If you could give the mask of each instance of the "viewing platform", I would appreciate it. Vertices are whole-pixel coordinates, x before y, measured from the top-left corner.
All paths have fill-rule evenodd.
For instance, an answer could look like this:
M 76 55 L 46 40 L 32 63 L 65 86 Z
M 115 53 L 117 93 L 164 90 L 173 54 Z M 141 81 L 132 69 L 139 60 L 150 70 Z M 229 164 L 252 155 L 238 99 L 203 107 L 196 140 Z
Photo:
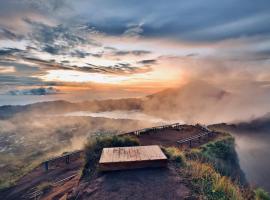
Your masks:
M 139 146 L 125 147 L 105 148 L 103 149 L 101 157 L 99 162 L 99 166 L 101 171 L 109 171 L 122 170 L 142 168 L 157 167 L 166 167 L 167 165 L 167 158 L 162 151 L 158 145 L 153 145 L 149 146 Z

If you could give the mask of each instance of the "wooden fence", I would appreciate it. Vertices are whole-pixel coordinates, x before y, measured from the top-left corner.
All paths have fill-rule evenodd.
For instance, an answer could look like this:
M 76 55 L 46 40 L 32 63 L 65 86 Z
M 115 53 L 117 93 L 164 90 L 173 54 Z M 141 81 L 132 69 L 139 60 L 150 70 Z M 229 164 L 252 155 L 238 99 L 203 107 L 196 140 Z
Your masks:
M 55 157 L 51 158 L 43 162 L 44 167 L 45 171 L 48 171 L 49 169 L 49 164 L 55 162 L 55 161 L 64 160 L 66 164 L 69 164 L 72 156 L 80 156 L 82 152 L 83 153 L 85 151 L 81 150 L 78 150 L 76 151 L 71 152 Z

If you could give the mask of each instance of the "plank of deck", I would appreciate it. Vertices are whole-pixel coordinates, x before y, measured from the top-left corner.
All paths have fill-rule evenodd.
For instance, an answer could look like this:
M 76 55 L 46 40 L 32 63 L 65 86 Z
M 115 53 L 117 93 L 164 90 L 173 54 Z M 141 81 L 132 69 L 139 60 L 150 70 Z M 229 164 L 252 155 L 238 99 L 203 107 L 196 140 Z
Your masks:
M 167 163 L 167 159 L 163 152 L 161 150 L 159 146 L 155 145 L 150 145 L 152 146 L 143 146 L 127 147 L 123 147 L 105 148 L 103 149 L 99 163 L 101 167 L 105 171 L 114 170 L 122 169 L 135 168 L 141 168 L 145 167 L 150 166 L 154 167 L 163 166 Z

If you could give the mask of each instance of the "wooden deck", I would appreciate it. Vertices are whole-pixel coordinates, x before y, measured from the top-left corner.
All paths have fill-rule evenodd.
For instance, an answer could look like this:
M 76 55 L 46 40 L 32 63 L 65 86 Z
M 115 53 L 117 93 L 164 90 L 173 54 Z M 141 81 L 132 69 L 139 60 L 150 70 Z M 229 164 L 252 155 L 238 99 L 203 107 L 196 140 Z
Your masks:
M 99 162 L 99 166 L 101 171 L 109 171 L 140 168 L 157 167 L 165 167 L 167 164 L 167 158 L 161 150 L 159 146 L 155 145 L 150 145 L 152 146 L 142 146 L 126 147 L 104 148 Z

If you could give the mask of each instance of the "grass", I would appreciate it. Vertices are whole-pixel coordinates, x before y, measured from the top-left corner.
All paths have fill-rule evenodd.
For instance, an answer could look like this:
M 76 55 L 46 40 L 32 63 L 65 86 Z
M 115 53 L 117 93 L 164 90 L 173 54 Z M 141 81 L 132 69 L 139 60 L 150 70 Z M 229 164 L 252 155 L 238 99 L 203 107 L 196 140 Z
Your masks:
M 255 200 L 270 200 L 270 198 L 269 193 L 265 191 L 261 188 L 258 188 L 254 190 L 255 196 Z
M 40 164 L 41 161 L 39 160 L 35 160 L 37 161 L 34 161 L 29 164 L 30 163 L 25 164 L 21 164 L 19 161 L 17 165 L 16 166 L 13 162 L 13 166 L 6 171 L 2 176 L 1 174 L 0 183 L 0 190 L 2 190 L 10 187 L 16 184 L 17 181 L 25 175 L 27 174 Z M 13 161 L 16 162 L 16 160 Z
M 243 196 L 241 192 L 241 189 L 236 183 L 232 182 L 230 178 L 220 175 L 210 164 L 202 163 L 201 163 L 197 161 L 188 161 L 187 167 L 184 170 L 184 174 L 190 178 L 191 182 L 193 188 L 196 188 L 196 192 L 201 196 L 209 200 L 218 200 L 216 199 L 225 200 L 244 200 Z
M 169 160 L 177 163 L 178 164 L 182 165 L 183 167 L 186 163 L 186 159 L 184 153 L 177 148 L 173 147 L 169 147 L 165 148 L 163 146 L 162 150 Z
M 226 135 L 222 137 L 208 143 L 196 149 L 193 149 L 186 153 L 187 158 L 193 160 L 199 160 L 202 162 L 206 163 L 210 163 L 215 169 L 217 171 L 221 174 L 230 177 L 234 180 L 238 180 L 239 181 L 243 184 L 247 183 L 246 182 L 244 175 L 240 168 L 237 154 L 235 150 L 235 142 L 233 137 L 231 136 Z
M 86 163 L 83 171 L 83 175 L 84 177 L 95 173 L 97 168 L 98 168 L 98 161 L 100 157 L 103 148 L 110 147 L 118 147 L 133 146 L 137 146 L 139 145 L 139 141 L 135 138 L 130 136 L 106 136 L 102 137 L 98 137 L 94 139 L 89 140 L 85 146 L 85 161 Z

